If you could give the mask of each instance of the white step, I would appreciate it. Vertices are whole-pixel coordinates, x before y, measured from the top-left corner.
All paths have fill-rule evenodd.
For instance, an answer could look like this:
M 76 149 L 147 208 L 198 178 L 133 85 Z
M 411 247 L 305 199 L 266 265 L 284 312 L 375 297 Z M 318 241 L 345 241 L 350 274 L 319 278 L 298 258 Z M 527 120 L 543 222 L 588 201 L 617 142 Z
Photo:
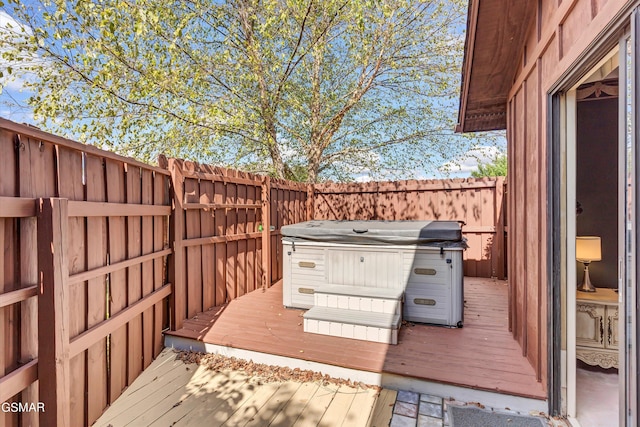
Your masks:
M 403 292 L 401 289 L 378 288 L 359 286 L 335 285 L 324 285 L 314 292 L 314 306 L 330 308 L 382 313 L 397 314 L 401 313 L 401 303 Z
M 313 307 L 304 314 L 304 331 L 312 333 L 391 344 L 397 344 L 398 332 L 400 326 L 401 318 L 399 313 L 384 313 L 323 307 Z

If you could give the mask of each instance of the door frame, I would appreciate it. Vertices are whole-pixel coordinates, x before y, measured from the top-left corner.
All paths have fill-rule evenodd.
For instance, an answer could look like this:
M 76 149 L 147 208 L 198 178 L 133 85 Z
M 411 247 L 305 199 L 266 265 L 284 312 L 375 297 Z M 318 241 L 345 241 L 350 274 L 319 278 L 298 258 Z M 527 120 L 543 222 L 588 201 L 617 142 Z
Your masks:
M 638 58 L 640 52 L 640 13 L 630 7 L 609 28 L 563 76 L 547 93 L 548 192 L 549 198 L 547 239 L 549 247 L 547 263 L 549 312 L 548 329 L 550 340 L 548 348 L 548 385 L 549 413 L 553 415 L 565 415 L 575 424 L 576 402 L 575 314 L 576 298 L 573 284 L 577 283 L 575 264 L 576 219 L 574 214 L 576 202 L 576 107 L 575 90 L 594 70 L 599 68 L 613 53 L 621 56 L 620 67 L 623 68 L 622 53 L 623 42 L 628 37 L 635 41 L 633 58 Z M 637 389 L 638 369 L 638 351 L 633 341 L 640 338 L 636 323 L 640 314 L 629 309 L 636 306 L 636 288 L 627 294 L 621 282 L 626 271 L 620 263 L 618 277 L 624 309 L 620 313 L 620 373 L 620 425 L 636 426 L 639 405 Z M 620 135 L 619 164 L 624 161 L 622 149 L 626 134 L 623 117 L 624 103 L 623 89 L 627 86 L 621 70 L 619 79 L 621 89 L 619 115 Z M 635 71 L 636 83 L 631 106 L 636 106 L 640 100 L 640 66 L 634 61 L 632 66 Z M 633 108 L 633 115 L 636 120 L 635 132 L 636 144 L 640 141 L 640 108 Z M 617 238 L 621 247 L 625 247 L 625 233 L 622 229 Z M 635 197 L 634 213 L 637 220 L 640 204 Z M 640 277 L 640 268 L 633 272 L 636 286 Z M 640 166 L 640 148 L 635 153 L 635 164 Z M 635 183 L 638 189 L 640 172 L 636 168 Z M 636 227 L 634 239 L 640 242 L 640 233 Z M 618 186 L 621 193 L 625 190 L 621 186 L 623 178 L 621 174 Z M 624 350 L 632 343 L 629 356 Z M 631 320 L 630 327 L 626 327 L 626 318 Z M 619 248 L 619 257 L 626 252 Z M 619 203 L 622 210 L 624 201 Z

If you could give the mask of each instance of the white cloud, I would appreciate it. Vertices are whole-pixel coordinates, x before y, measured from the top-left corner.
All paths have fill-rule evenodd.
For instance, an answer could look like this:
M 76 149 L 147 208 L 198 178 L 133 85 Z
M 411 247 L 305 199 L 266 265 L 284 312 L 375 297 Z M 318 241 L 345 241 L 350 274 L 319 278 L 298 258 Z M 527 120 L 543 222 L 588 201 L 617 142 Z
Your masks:
M 0 106 L 0 117 L 19 123 L 25 123 L 34 124 L 35 122 L 33 115 L 33 113 L 30 108 L 11 107 L 7 106 Z M 1 96 L 0 100 L 2 100 Z
M 16 29 L 23 28 L 28 35 L 32 34 L 31 29 L 16 20 L 11 16 L 5 12 L 0 10 L 0 27 L 7 28 L 8 23 L 12 28 Z
M 30 93 L 25 88 L 25 83 L 37 77 L 34 74 L 27 72 L 22 66 L 31 64 L 38 60 L 38 56 L 29 52 L 25 52 L 20 55 L 18 60 L 10 62 L 4 59 L 0 55 L 0 70 L 4 76 L 0 78 L 0 101 L 3 105 L 0 111 L 1 116 L 17 122 L 33 122 L 33 114 L 30 108 L 26 106 L 25 100 L 29 97 Z M 32 33 L 30 28 L 22 24 L 5 12 L 0 10 L 0 37 L 4 39 L 8 39 L 15 43 L 25 42 Z M 2 48 L 0 48 L 0 53 L 2 53 Z M 11 67 L 11 73 L 8 72 Z
M 461 158 L 452 160 L 443 164 L 439 169 L 439 172 L 454 174 L 459 176 L 465 174 L 469 176 L 471 172 L 477 170 L 478 164 L 485 164 L 493 162 L 495 159 L 501 152 L 496 146 L 480 146 L 466 152 Z
M 364 174 L 366 175 L 360 175 L 355 177 L 355 182 L 362 183 L 369 182 L 373 180 L 371 176 L 368 174 Z
M 374 172 L 368 169 L 360 171 L 354 178 L 354 181 L 359 182 L 382 181 L 411 180 L 425 180 L 435 178 L 432 176 L 428 176 L 422 171 L 417 169 L 396 171 L 385 169 Z

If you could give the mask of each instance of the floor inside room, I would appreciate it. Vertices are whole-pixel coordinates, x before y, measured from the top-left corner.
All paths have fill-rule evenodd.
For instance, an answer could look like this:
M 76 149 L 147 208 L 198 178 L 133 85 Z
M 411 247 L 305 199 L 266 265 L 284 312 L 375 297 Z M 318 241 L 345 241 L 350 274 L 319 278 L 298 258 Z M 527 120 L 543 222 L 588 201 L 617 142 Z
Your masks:
M 617 369 L 602 369 L 598 367 L 593 367 L 580 363 L 577 369 L 577 377 L 576 381 L 577 389 L 577 403 L 578 417 L 581 427 L 609 427 L 617 425 L 619 413 L 619 392 L 618 373 Z

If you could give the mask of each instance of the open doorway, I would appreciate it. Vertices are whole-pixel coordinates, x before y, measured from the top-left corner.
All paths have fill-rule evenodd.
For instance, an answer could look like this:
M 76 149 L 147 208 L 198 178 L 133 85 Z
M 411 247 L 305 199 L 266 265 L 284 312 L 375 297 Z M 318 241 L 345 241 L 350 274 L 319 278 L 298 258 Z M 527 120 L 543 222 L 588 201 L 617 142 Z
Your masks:
M 575 138 L 576 258 L 575 267 L 576 271 L 575 312 L 575 383 L 576 417 L 582 427 L 599 427 L 611 425 L 611 420 L 618 419 L 620 382 L 619 369 L 618 320 L 619 316 L 618 303 L 618 217 L 618 196 L 619 84 L 619 62 L 617 53 L 613 52 L 610 58 L 593 71 L 575 90 Z
M 561 294 L 556 299 L 562 317 L 557 321 L 562 330 L 557 346 L 561 364 L 561 407 L 574 426 L 589 427 L 618 425 L 625 426 L 635 425 L 636 391 L 636 296 L 636 202 L 637 126 L 639 115 L 635 106 L 640 92 L 636 86 L 636 51 L 628 33 L 600 61 L 565 90 L 554 95 L 554 140 L 560 143 L 554 147 L 553 159 L 558 165 L 555 172 L 557 215 L 553 220 L 559 231 L 555 234 L 558 245 L 554 246 L 557 278 L 554 282 Z M 596 250 L 586 256 L 582 250 L 585 239 Z M 587 266 L 590 282 L 596 287 L 590 291 L 585 281 Z

